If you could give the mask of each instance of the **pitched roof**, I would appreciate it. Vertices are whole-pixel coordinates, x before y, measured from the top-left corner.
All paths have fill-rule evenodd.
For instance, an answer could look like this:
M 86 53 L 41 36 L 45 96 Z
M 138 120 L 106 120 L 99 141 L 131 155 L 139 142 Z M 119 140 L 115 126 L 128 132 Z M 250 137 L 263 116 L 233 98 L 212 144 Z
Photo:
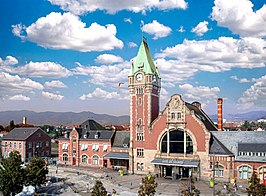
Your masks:
M 87 130 L 105 130 L 105 128 L 101 125 L 95 121 L 91 119 L 89 119 L 87 120 L 80 125 L 81 128 Z
M 238 143 L 238 152 L 266 152 L 266 141 L 263 143 Z
M 210 133 L 212 134 L 230 151 L 234 154 L 236 162 L 237 161 L 241 161 L 262 162 L 266 162 L 266 158 L 261 156 L 240 156 L 238 152 L 240 151 L 239 148 L 239 143 L 240 145 L 244 145 L 240 148 L 244 148 L 249 151 L 247 152 L 252 152 L 253 149 L 254 151 L 254 146 L 260 147 L 259 146 L 263 143 L 266 147 L 266 132 L 243 131 L 223 131 L 217 132 L 219 131 L 214 131 Z
M 134 75 L 137 71 L 141 70 L 145 72 L 146 73 L 153 74 L 157 74 L 158 77 L 159 75 L 158 69 L 155 66 L 151 55 L 150 52 L 148 45 L 145 38 L 143 37 L 138 53 L 136 58 L 133 64 L 132 65 L 131 71 L 131 75 Z
M 25 140 L 34 133 L 39 130 L 42 130 L 38 127 L 27 127 L 23 128 L 15 128 L 8 134 L 3 136 L 2 140 Z
M 100 130 L 94 131 L 82 130 L 82 133 L 80 137 L 80 140 L 111 140 L 112 136 L 113 138 L 114 131 L 110 130 Z
M 204 111 L 198 107 L 192 104 L 185 102 L 186 107 L 191 111 L 192 109 L 194 112 L 196 117 L 204 124 L 207 129 L 207 130 L 212 131 L 217 131 L 217 128 L 212 121 Z
M 225 147 L 216 137 L 212 135 L 211 140 L 210 138 L 210 143 L 209 154 L 212 155 L 228 155 L 230 156 L 235 155 Z
M 127 147 L 125 146 L 129 147 L 130 136 L 130 132 L 128 131 L 118 131 L 120 132 L 115 132 L 114 139 L 112 147 L 123 148 Z

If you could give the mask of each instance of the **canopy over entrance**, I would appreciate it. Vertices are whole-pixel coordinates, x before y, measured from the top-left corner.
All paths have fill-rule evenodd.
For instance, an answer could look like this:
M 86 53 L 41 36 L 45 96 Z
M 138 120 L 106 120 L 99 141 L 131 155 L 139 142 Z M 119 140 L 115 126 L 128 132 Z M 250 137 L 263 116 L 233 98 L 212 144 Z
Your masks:
M 195 160 L 187 160 L 167 159 L 157 158 L 151 161 L 151 163 L 155 165 L 161 165 L 170 166 L 174 166 L 191 167 L 198 167 L 199 165 L 199 161 Z

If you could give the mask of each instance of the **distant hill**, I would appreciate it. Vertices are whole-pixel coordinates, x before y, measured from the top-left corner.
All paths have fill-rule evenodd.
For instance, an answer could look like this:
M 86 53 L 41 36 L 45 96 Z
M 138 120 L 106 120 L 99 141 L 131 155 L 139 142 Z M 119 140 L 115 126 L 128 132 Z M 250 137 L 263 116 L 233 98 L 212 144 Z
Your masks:
M 224 114 L 223 118 L 226 119 L 227 122 L 238 122 L 247 120 L 248 121 L 254 121 L 260 119 L 265 119 L 266 117 L 266 111 L 252 111 L 250 112 L 234 114 Z M 210 117 L 213 121 L 217 122 L 217 115 L 210 115 Z
M 21 110 L 23 111 L 4 111 L 0 112 L 0 125 L 7 126 L 11 120 L 14 120 L 16 125 L 22 122 L 23 117 L 27 117 L 27 123 L 35 125 L 55 125 L 53 126 L 62 125 L 78 125 L 80 124 L 89 118 L 94 120 L 104 125 L 108 124 L 117 125 L 124 125 L 129 124 L 130 119 L 128 115 L 120 116 L 115 116 L 104 114 L 96 114 L 92 112 L 89 111 L 76 113 L 72 112 L 37 112 L 25 110 Z
M 36 112 L 25 110 L 20 111 L 4 111 L 0 112 L 0 125 L 7 126 L 11 120 L 14 120 L 16 125 L 22 122 L 22 119 L 25 115 L 27 118 L 27 123 L 35 125 L 55 125 L 53 126 L 60 125 L 78 125 L 85 121 L 86 119 L 91 118 L 104 125 L 110 124 L 115 125 L 125 125 L 131 123 L 128 115 L 120 116 L 115 116 L 104 114 L 97 114 L 89 111 L 76 113 L 72 112 Z M 223 117 L 229 122 L 236 122 L 248 120 L 248 121 L 257 120 L 262 118 L 266 118 L 266 111 L 253 111 L 251 112 L 235 114 L 225 114 Z M 209 115 L 211 119 L 215 122 L 217 122 L 217 115 Z

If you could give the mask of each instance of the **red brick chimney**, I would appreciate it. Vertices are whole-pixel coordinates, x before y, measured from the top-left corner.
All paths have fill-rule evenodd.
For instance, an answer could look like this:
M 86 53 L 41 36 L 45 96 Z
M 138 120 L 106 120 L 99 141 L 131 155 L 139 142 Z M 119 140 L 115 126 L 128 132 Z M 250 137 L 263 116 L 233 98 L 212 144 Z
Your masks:
M 218 126 L 218 131 L 222 131 L 223 129 L 223 124 L 222 109 L 223 99 L 222 98 L 218 98 L 217 102 L 218 106 L 218 121 L 217 128 Z

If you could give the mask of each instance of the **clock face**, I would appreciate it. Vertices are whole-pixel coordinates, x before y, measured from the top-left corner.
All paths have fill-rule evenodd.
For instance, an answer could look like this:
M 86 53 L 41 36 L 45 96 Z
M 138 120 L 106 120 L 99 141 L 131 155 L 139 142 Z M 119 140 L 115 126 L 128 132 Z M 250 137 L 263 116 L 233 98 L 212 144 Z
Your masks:
M 137 81 L 141 81 L 143 79 L 143 75 L 140 73 L 136 75 L 136 79 Z

